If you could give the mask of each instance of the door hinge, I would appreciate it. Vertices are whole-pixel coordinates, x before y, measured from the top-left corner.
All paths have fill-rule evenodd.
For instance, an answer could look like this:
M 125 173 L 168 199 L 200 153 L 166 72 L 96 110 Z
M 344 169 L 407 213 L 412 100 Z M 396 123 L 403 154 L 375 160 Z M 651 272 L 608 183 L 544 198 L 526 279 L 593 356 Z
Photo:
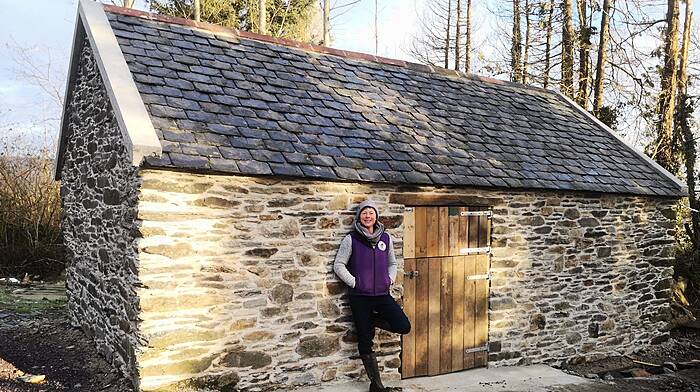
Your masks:
M 465 349 L 464 352 L 466 354 L 474 353 L 484 351 L 488 351 L 488 344 L 483 346 L 478 347 L 470 348 Z
M 491 252 L 491 248 L 492 247 L 488 246 L 487 247 L 469 248 L 461 248 L 459 252 L 462 255 L 480 254 L 481 253 L 490 254 Z
M 486 216 L 487 218 L 491 218 L 493 214 L 494 213 L 490 210 L 484 210 L 480 211 L 462 211 L 460 212 L 460 216 Z
M 404 211 L 409 212 L 413 211 L 413 207 L 406 207 L 405 206 Z
M 415 270 L 416 271 L 410 271 L 404 272 L 404 276 L 411 278 L 417 277 L 419 275 L 419 271 Z
M 466 276 L 465 279 L 469 281 L 478 280 L 490 280 L 491 278 L 490 272 L 486 274 L 483 274 Z

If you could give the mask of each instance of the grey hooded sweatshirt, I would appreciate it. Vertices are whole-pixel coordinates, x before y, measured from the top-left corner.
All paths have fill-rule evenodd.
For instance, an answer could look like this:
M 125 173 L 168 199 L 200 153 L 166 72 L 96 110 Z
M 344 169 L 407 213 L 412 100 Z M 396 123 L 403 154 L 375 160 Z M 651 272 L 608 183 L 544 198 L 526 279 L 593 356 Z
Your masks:
M 376 242 L 384 231 L 384 226 L 379 221 L 379 212 L 375 203 L 370 200 L 366 200 L 358 206 L 353 224 L 354 230 L 363 235 L 371 242 Z M 333 267 L 334 271 L 339 278 L 350 287 L 355 288 L 355 277 L 347 270 L 347 265 L 352 253 L 352 238 L 349 233 L 342 240 L 338 251 L 336 255 Z M 373 208 L 377 217 L 377 221 L 374 227 L 374 232 L 370 235 L 366 229 L 360 224 L 360 212 L 366 208 Z M 388 269 L 389 276 L 392 284 L 396 281 L 397 264 L 391 236 L 389 236 L 388 253 L 388 260 L 389 264 Z

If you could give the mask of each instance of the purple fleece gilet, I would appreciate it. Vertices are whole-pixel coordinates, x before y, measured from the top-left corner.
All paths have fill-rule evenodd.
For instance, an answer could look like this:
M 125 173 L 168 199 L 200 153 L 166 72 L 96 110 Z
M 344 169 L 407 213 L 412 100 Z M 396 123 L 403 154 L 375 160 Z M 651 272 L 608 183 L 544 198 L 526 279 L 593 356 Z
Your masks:
M 352 232 L 352 252 L 348 264 L 348 271 L 356 278 L 355 288 L 348 288 L 348 295 L 354 295 L 375 296 L 388 295 L 391 281 L 388 271 L 389 240 L 389 236 L 386 232 L 381 235 L 377 246 L 373 247 L 366 238 L 356 232 Z

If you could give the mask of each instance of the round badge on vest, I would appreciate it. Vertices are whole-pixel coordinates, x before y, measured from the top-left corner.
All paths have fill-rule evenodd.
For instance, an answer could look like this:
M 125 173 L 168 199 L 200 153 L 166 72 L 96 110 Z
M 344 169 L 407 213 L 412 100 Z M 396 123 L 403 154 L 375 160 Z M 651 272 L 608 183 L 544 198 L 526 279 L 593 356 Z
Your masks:
M 377 245 L 378 247 L 381 251 L 385 251 L 386 249 L 386 245 L 383 241 L 379 241 Z

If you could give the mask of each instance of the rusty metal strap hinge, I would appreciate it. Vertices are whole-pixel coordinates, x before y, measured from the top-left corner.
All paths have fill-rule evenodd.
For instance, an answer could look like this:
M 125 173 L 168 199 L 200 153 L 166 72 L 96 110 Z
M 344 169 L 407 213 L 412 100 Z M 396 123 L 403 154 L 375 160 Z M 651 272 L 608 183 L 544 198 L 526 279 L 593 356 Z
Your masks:
M 489 210 L 486 210 L 482 211 L 462 211 L 460 212 L 460 216 L 486 216 L 487 218 L 491 218 L 493 214 L 493 212 Z
M 488 351 L 488 344 L 483 346 L 478 347 L 470 348 L 465 349 L 464 352 L 466 354 L 474 353 L 484 351 Z
M 469 281 L 478 280 L 490 280 L 491 278 L 490 272 L 486 274 L 472 275 L 470 275 L 465 277 L 465 279 Z
M 492 247 L 488 246 L 487 247 L 467 248 L 461 248 L 458 252 L 462 255 L 483 254 L 490 254 L 491 252 L 491 248 Z

